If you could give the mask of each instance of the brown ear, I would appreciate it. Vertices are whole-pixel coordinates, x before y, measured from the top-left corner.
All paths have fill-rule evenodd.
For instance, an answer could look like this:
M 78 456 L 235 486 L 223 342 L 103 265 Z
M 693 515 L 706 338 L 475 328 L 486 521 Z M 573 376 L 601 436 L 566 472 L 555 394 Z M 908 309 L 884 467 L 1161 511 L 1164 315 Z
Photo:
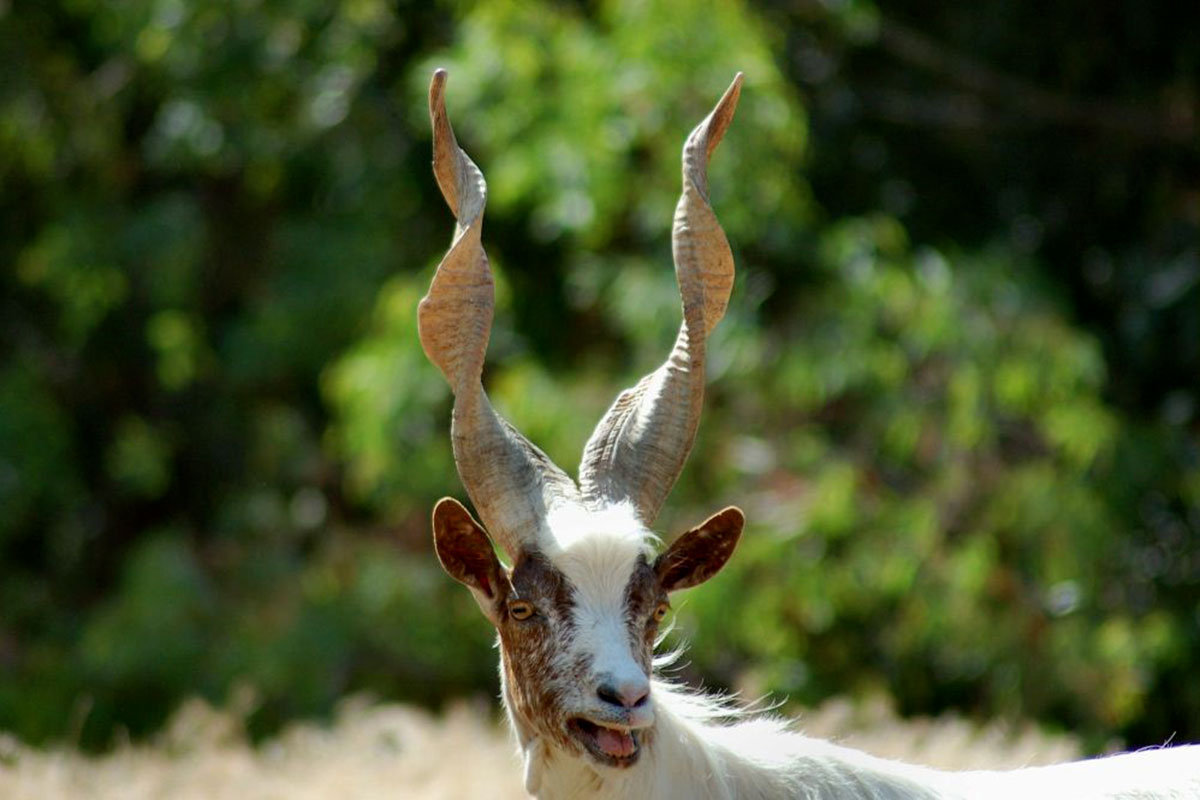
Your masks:
M 487 533 L 462 504 L 448 496 L 437 503 L 433 512 L 433 525 L 435 550 L 444 570 L 452 577 L 469 587 L 485 614 L 495 622 L 497 609 L 507 583 L 505 572 L 496 556 Z
M 744 516 L 739 508 L 729 507 L 711 517 L 699 526 L 688 531 L 673 542 L 671 546 L 656 559 L 654 569 L 664 590 L 670 592 L 695 586 L 707 580 L 718 572 L 730 558 L 739 540 L 744 523 Z

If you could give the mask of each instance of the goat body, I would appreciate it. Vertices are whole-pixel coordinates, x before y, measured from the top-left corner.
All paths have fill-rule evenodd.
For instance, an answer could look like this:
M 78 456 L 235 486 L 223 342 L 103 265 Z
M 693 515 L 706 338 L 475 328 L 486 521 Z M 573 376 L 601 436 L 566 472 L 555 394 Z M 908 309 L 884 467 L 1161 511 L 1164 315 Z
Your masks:
M 766 715 L 727 724 L 704 719 L 708 697 L 686 695 L 670 683 L 653 682 L 657 716 L 652 740 L 638 765 L 624 771 L 598 770 L 580 759 L 567 756 L 543 756 L 540 775 L 527 772 L 527 790 L 545 800 L 566 799 L 661 798 L 665 800 L 747 800 L 787 798 L 810 800 L 1103 800 L 1194 800 L 1200 797 L 1200 745 L 1160 748 L 1058 765 L 1002 771 L 947 772 L 879 758 L 790 730 L 784 722 Z

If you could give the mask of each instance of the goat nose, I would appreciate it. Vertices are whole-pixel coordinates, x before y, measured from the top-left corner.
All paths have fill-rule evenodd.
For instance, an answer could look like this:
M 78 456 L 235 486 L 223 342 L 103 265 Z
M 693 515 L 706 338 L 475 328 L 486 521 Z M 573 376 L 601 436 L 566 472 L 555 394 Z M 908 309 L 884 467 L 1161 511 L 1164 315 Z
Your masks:
M 597 690 L 597 695 L 603 702 L 631 709 L 639 707 L 647 701 L 650 689 L 648 682 L 644 681 L 616 683 L 601 683 Z

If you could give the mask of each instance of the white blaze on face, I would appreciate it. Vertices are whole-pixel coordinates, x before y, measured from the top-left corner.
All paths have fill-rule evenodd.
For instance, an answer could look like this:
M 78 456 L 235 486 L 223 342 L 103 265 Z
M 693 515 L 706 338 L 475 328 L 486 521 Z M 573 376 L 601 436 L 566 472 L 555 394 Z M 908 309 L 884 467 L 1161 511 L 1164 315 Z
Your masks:
M 591 655 L 594 676 L 598 682 L 614 688 L 645 680 L 644 671 L 633 655 L 627 620 L 627 587 L 637 561 L 637 553 L 622 549 L 605 547 L 609 542 L 595 542 L 595 546 L 585 547 L 577 563 L 568 563 L 564 572 L 576 590 L 575 620 L 577 641 L 580 647 Z
M 653 537 L 625 506 L 589 516 L 586 520 L 569 520 L 577 525 L 562 524 L 559 530 L 574 531 L 572 539 L 558 538 L 559 549 L 547 555 L 573 587 L 575 630 L 570 652 L 562 655 L 577 664 L 582 657 L 591 665 L 587 683 L 576 696 L 581 712 L 634 728 L 646 726 L 653 719 L 650 702 L 640 702 L 649 692 L 648 653 L 636 652 L 628 623 L 628 589 L 633 572 L 651 553 L 650 547 Z M 602 741 L 617 752 L 632 746 L 626 739 Z

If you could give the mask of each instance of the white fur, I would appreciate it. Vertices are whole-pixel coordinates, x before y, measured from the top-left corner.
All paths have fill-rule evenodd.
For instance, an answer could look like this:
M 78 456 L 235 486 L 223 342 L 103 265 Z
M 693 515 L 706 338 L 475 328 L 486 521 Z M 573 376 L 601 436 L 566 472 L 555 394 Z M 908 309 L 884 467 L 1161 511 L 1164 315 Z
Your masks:
M 652 726 L 636 765 L 623 769 L 598 765 L 586 755 L 572 754 L 544 741 L 512 714 L 507 685 L 504 698 L 525 759 L 526 790 L 540 798 L 678 798 L 682 800 L 721 800 L 737 798 L 843 798 L 955 800 L 1067 800 L 1200 799 L 1200 745 L 1154 750 L 1077 763 L 1004 772 L 944 772 L 880 759 L 795 732 L 779 719 L 736 711 L 720 698 L 694 694 L 655 678 L 649 708 L 630 712 L 630 727 Z M 644 679 L 624 631 L 624 592 L 638 556 L 649 556 L 654 538 L 624 506 L 601 513 L 575 512 L 556 520 L 557 546 L 547 555 L 574 586 L 576 634 L 561 656 L 564 666 L 581 652 L 590 653 L 597 673 L 631 680 L 631 669 Z M 565 698 L 569 708 L 584 714 L 595 706 L 595 682 L 590 680 Z
M 944 772 L 882 759 L 794 732 L 779 720 L 764 716 L 726 725 L 702 718 L 713 711 L 708 698 L 685 695 L 676 687 L 655 680 L 653 692 L 656 706 L 655 738 L 636 765 L 626 770 L 597 767 L 586 760 L 551 751 L 541 753 L 543 761 L 539 798 L 561 798 L 654 798 L 688 800 L 724 800 L 764 798 L 907 800 L 1137 800 L 1200 798 L 1200 747 L 1192 746 L 1146 751 L 1075 763 L 1002 772 Z
M 560 503 L 550 510 L 547 517 L 547 526 L 552 532 L 548 555 L 554 558 L 558 554 L 568 553 L 581 545 L 592 550 L 602 549 L 619 553 L 636 558 L 639 553 L 648 555 L 652 554 L 652 548 L 659 543 L 658 537 L 641 523 L 633 506 L 624 502 L 605 506 L 598 509 L 588 509 L 572 503 Z

